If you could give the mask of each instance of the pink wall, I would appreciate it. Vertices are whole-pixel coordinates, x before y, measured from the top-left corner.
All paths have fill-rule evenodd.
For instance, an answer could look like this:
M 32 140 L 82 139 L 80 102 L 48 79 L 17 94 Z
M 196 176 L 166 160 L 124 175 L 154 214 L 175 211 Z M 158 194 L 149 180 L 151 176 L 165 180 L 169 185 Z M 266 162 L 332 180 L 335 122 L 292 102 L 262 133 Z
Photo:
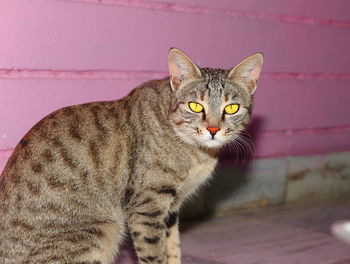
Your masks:
M 350 117 L 348 108 L 350 93 L 349 49 L 350 45 L 350 23 L 349 16 L 350 4 L 348 0 L 319 1 L 307 0 L 282 1 L 278 0 L 177 0 L 30 0 L 1 0 L 0 8 L 0 170 L 17 142 L 34 123 L 52 111 L 63 106 L 97 100 L 108 100 L 120 98 L 142 81 L 166 76 L 167 49 L 174 46 L 182 49 L 201 66 L 230 68 L 252 53 L 262 51 L 265 55 L 264 71 L 256 95 L 255 120 L 253 126 L 257 157 L 274 157 L 346 150 L 350 150 Z

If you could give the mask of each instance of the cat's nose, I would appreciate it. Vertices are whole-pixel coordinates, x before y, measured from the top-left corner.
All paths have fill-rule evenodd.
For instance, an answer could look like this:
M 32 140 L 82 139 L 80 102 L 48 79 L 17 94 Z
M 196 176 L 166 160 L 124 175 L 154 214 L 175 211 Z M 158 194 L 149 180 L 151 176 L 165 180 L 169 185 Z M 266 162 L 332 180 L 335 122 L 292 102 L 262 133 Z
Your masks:
M 213 137 L 217 132 L 218 131 L 221 129 L 218 127 L 207 127 L 207 129 Z

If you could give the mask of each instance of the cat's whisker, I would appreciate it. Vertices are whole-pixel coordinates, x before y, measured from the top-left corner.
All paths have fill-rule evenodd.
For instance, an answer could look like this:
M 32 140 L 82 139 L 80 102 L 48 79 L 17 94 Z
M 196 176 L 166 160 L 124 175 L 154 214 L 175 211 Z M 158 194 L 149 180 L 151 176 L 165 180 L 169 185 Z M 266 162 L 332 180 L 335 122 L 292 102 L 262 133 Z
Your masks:
M 245 138 L 240 137 L 239 140 L 241 142 L 245 149 L 245 155 L 246 159 L 245 162 L 246 162 L 251 158 L 252 154 L 252 150 L 250 146 L 244 139 Z
M 248 159 L 247 157 L 246 144 L 245 146 L 244 141 L 243 143 L 239 137 L 238 137 L 236 142 L 238 143 L 236 144 L 239 144 L 241 150 L 240 154 L 241 152 L 243 159 L 242 164 L 245 164 Z
M 235 139 L 233 140 L 232 140 L 230 144 L 228 144 L 229 149 L 232 151 L 233 151 L 233 160 L 235 165 L 238 165 L 240 162 L 241 158 L 240 153 L 241 155 L 241 150 L 240 150 L 242 147 L 239 142 Z
M 247 157 L 247 159 L 252 161 L 253 168 L 254 166 L 254 159 L 255 147 L 250 137 L 239 136 L 238 139 L 245 147 L 245 149 L 249 152 L 246 154 L 250 154 Z
M 248 138 L 247 138 L 240 136 L 239 139 L 243 144 L 245 144 L 250 153 L 250 154 L 254 155 L 255 149 L 254 145 L 253 145 L 251 140 Z
M 238 157 L 239 151 L 236 145 L 235 146 L 235 142 L 232 142 L 232 143 L 228 145 L 228 146 L 233 153 L 233 160 L 235 165 L 237 165 L 239 161 Z
M 243 138 L 244 142 L 245 141 L 251 152 L 251 156 L 252 160 L 253 160 L 256 150 L 255 146 L 251 138 Z
M 254 152 L 254 147 L 251 140 L 250 139 L 245 137 L 240 134 L 235 134 L 235 136 L 230 145 L 236 147 L 238 150 L 239 154 L 243 155 L 241 156 L 240 157 L 241 163 L 246 164 L 249 160 L 253 158 Z
M 250 146 L 254 149 L 254 153 L 255 151 L 255 147 L 253 143 L 253 140 L 250 134 L 246 131 L 242 131 L 241 134 L 242 137 L 248 141 L 249 141 Z

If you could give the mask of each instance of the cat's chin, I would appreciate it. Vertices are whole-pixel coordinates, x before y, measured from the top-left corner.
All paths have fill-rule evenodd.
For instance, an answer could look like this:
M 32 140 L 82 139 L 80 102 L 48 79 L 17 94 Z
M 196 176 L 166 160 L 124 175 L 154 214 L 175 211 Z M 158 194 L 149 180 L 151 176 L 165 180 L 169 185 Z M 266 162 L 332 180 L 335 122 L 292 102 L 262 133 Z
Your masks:
M 215 148 L 217 149 L 222 147 L 223 145 L 223 143 L 216 140 L 207 140 L 209 141 L 202 142 L 201 145 L 206 148 Z
M 201 148 L 214 149 L 218 149 L 222 147 L 223 147 L 224 143 L 221 142 L 217 140 L 211 140 L 213 139 L 207 140 L 200 140 L 192 139 L 184 137 L 181 139 L 186 143 L 190 145 L 195 146 Z

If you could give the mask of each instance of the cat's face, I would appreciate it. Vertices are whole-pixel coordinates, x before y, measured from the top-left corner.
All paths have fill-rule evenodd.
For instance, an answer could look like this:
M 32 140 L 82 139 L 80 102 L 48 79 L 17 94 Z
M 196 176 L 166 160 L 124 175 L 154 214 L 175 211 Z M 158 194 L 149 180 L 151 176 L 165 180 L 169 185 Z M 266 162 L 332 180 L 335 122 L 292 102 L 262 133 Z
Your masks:
M 200 69 L 196 66 L 180 51 L 176 49 L 170 51 L 169 60 L 170 79 L 173 90 L 173 95 L 171 109 L 171 120 L 175 133 L 184 141 L 189 144 L 201 147 L 210 148 L 219 148 L 237 138 L 239 134 L 247 125 L 251 115 L 252 104 L 253 102 L 252 97 L 256 87 L 256 82 L 261 70 L 262 60 L 262 54 L 253 55 L 232 70 L 228 71 L 217 69 Z
M 213 70 L 206 70 L 207 73 L 212 75 L 212 78 L 203 78 L 189 83 L 180 90 L 175 92 L 173 100 L 173 109 L 176 109 L 172 114 L 172 120 L 174 129 L 178 136 L 187 143 L 210 148 L 215 147 L 220 147 L 233 140 L 246 126 L 249 120 L 252 106 L 252 98 L 248 91 L 231 82 L 227 78 L 228 72 Z

